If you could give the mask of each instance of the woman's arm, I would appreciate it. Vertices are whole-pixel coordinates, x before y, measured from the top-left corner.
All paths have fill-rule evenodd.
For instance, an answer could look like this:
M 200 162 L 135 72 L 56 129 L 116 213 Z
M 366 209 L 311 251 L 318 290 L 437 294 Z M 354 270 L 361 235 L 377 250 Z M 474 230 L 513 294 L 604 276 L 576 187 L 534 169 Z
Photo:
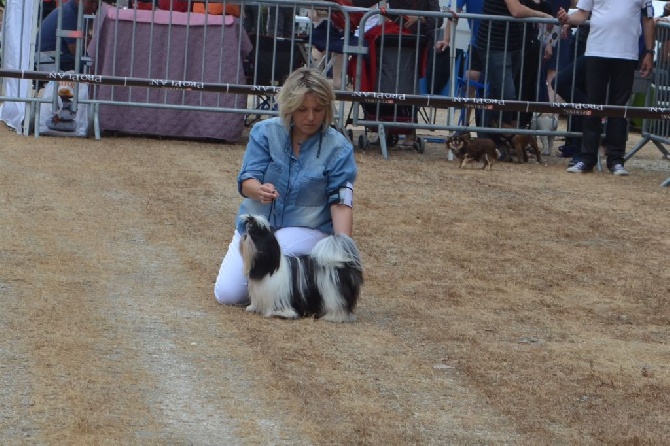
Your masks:
M 272 160 L 270 153 L 270 140 L 267 136 L 268 126 L 267 121 L 259 123 L 252 128 L 244 155 L 241 169 L 238 175 L 238 191 L 243 197 L 247 197 L 268 204 L 278 196 L 273 184 L 264 184 L 266 171 Z
M 452 26 L 457 26 L 458 22 L 458 18 L 455 14 L 454 17 L 446 19 L 446 24 L 444 32 L 443 38 L 435 43 L 435 48 L 439 51 L 444 51 L 450 46 L 450 42 L 452 30 Z M 456 13 L 460 13 L 463 10 L 459 8 Z
M 333 222 L 334 233 L 337 234 L 341 233 L 350 236 L 351 238 L 353 229 L 353 208 L 343 204 L 333 204 L 330 209 Z

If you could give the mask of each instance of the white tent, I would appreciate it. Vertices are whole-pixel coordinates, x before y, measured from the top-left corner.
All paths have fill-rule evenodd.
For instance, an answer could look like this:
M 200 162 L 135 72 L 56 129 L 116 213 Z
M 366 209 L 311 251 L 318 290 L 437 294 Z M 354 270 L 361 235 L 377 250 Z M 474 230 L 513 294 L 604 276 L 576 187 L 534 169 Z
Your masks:
M 3 49 L 2 68 L 10 70 L 33 70 L 34 50 L 30 45 L 34 40 L 36 22 L 37 4 L 38 0 L 7 0 L 5 5 L 2 45 Z M 0 107 L 0 119 L 19 133 L 27 134 L 28 130 L 23 124 L 28 106 L 26 102 L 4 102 Z M 5 97 L 28 99 L 32 94 L 31 81 L 12 78 L 3 78 L 3 91 Z

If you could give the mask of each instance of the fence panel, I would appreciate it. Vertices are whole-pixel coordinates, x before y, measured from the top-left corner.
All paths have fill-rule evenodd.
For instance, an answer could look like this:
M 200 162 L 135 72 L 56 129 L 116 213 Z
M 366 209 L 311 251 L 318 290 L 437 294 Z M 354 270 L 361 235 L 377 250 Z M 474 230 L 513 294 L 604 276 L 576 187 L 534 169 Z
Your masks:
M 581 135 L 573 122 L 585 115 L 643 118 L 643 144 L 651 140 L 667 158 L 668 129 L 667 96 L 668 58 L 660 57 L 668 39 L 668 25 L 660 22 L 658 32 L 659 58 L 652 83 L 639 78 L 636 84 L 649 102 L 624 106 L 589 104 L 577 95 L 583 76 L 579 73 L 580 47 L 553 35 L 549 26 L 557 21 L 463 14 L 459 18 L 504 23 L 503 28 L 519 23 L 523 30 L 519 49 L 504 45 L 498 50 L 520 67 L 512 79 L 491 77 L 497 71 L 490 66 L 492 41 L 477 50 L 471 45 L 442 52 L 434 50 L 445 20 L 455 16 L 449 12 L 349 8 L 330 2 L 266 0 L 262 2 L 205 1 L 202 7 L 219 6 L 228 15 L 156 9 L 146 1 L 125 9 L 99 1 L 94 14 L 78 8 L 76 31 L 57 31 L 58 37 L 75 38 L 74 73 L 64 74 L 60 51 L 65 43 L 58 38 L 51 68 L 43 64 L 43 41 L 36 32 L 45 22 L 37 3 L 9 0 L 3 28 L 3 120 L 9 104 L 28 103 L 28 115 L 39 113 L 41 103 L 51 104 L 54 114 L 63 108 L 56 89 L 51 98 L 38 97 L 35 87 L 48 80 L 64 80 L 89 87 L 87 99 L 74 92 L 69 111 L 76 114 L 80 103 L 91 108 L 89 115 L 97 137 L 105 130 L 142 134 L 235 140 L 241 136 L 245 118 L 277 115 L 273 99 L 287 73 L 301 65 L 318 66 L 332 77 L 339 103 L 337 126 L 353 140 L 353 126 L 365 129 L 356 142 L 362 147 L 369 145 L 368 130 L 376 131 L 384 157 L 388 155 L 387 146 L 420 132 L 413 147 L 421 152 L 431 132 L 471 131 L 495 137 L 511 130 L 500 123 L 512 122 L 515 133 L 576 138 Z M 563 58 L 571 62 L 567 77 L 557 74 L 555 88 L 565 101 L 556 100 L 551 89 L 547 91 L 543 59 L 548 44 Z M 567 130 L 528 128 L 533 112 L 573 117 Z M 481 76 L 476 80 L 466 76 L 479 58 Z M 514 96 L 503 94 L 497 85 L 514 84 Z M 20 24 L 19 38 L 6 35 Z M 345 103 L 352 103 L 350 115 L 345 113 Z

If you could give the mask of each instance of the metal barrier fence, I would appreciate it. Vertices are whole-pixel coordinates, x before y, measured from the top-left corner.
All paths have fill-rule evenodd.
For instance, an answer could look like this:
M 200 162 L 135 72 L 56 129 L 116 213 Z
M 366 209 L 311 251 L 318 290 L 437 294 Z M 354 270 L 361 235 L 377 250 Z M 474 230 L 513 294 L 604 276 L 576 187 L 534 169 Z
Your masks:
M 666 147 L 670 142 L 670 40 L 670 22 L 658 20 L 656 28 L 656 62 L 653 76 L 644 97 L 644 106 L 653 107 L 663 114 L 660 119 L 643 120 L 641 133 L 642 139 L 626 156 L 627 160 L 651 141 L 666 159 L 670 161 L 670 153 Z M 670 186 L 670 177 L 663 182 L 660 186 Z
M 20 50 L 16 54 L 3 45 L 3 76 L 11 81 L 1 98 L 16 117 L 3 120 L 26 135 L 33 130 L 36 136 L 46 131 L 40 116 L 48 103 L 55 119 L 46 123 L 49 133 L 72 134 L 79 127 L 74 121 L 85 107 L 89 128 L 98 139 L 104 131 L 236 141 L 242 134 L 245 117 L 277 115 L 272 97 L 290 71 L 302 65 L 321 66 L 326 71 L 333 62 L 329 52 L 322 56 L 311 49 L 331 45 L 330 21 L 322 41 L 317 42 L 311 19 L 306 16 L 310 10 L 321 11 L 322 18 L 339 17 L 345 34 L 349 34 L 349 12 L 334 3 L 319 1 L 288 2 L 281 0 L 269 0 L 262 2 L 231 2 L 212 0 L 202 2 L 202 8 L 220 7 L 227 15 L 199 13 L 181 8 L 183 2 L 172 2 L 167 10 L 154 8 L 152 2 L 121 7 L 97 0 L 94 11 L 60 8 L 51 19 L 42 17 L 40 3 L 9 0 L 3 33 L 12 36 L 4 40 Z M 144 79 L 135 87 L 109 79 Z M 68 16 L 77 21 L 76 30 L 64 31 Z M 282 13 L 290 18 L 290 29 L 282 28 Z M 227 86 L 255 86 L 249 91 L 237 88 L 235 95 Z M 218 88 L 203 90 L 203 84 L 219 84 Z M 76 43 L 71 51 L 64 38 L 70 38 Z M 73 84 L 66 89 L 60 89 L 65 81 Z M 51 43 L 41 35 L 51 35 Z M 81 82 L 91 88 L 79 88 Z M 349 51 L 345 41 L 342 51 Z M 339 117 L 344 114 L 342 103 Z
M 579 47 L 570 42 L 579 40 L 581 30 L 570 40 L 558 39 L 545 25 L 556 21 L 461 14 L 460 19 L 523 24 L 518 64 L 522 67 L 516 79 L 516 98 L 502 98 L 491 91 L 490 67 L 482 66 L 480 79 L 468 78 L 477 59 L 488 61 L 488 52 L 477 52 L 472 45 L 457 43 L 457 27 L 451 26 L 451 47 L 445 52 L 435 51 L 434 44 L 444 33 L 443 21 L 455 17 L 451 12 L 349 8 L 332 2 L 267 0 L 260 2 L 203 1 L 202 8 L 218 7 L 228 15 L 179 12 L 180 2 L 173 2 L 174 11 L 156 9 L 144 2 L 124 7 L 99 1 L 95 13 L 77 9 L 77 32 L 57 31 L 57 36 L 75 38 L 73 73 L 65 74 L 61 52 L 65 43 L 58 37 L 55 50 L 43 51 L 40 35 L 44 20 L 37 2 L 9 1 L 4 19 L 2 52 L 3 100 L 2 120 L 17 103 L 27 104 L 24 121 L 12 125 L 27 135 L 32 130 L 37 137 L 45 129 L 40 115 L 45 109 L 61 123 L 77 116 L 81 106 L 87 108 L 87 128 L 99 139 L 102 131 L 232 140 L 240 138 L 245 122 L 277 114 L 273 98 L 288 72 L 300 65 L 318 66 L 332 76 L 338 101 L 337 127 L 354 140 L 350 125 L 365 129 L 354 143 L 362 147 L 369 145 L 368 130 L 376 131 L 383 156 L 388 157 L 387 147 L 420 131 L 414 146 L 420 153 L 432 131 L 474 131 L 496 136 L 510 131 L 499 126 L 505 119 L 516 123 L 515 133 L 580 138 L 572 123 L 585 114 L 642 118 L 643 141 L 626 156 L 631 157 L 650 140 L 668 158 L 667 72 L 667 58 L 659 58 L 652 82 L 636 79 L 636 90 L 647 102 L 621 106 L 588 104 L 573 93 L 579 90 Z M 542 58 L 548 44 L 558 55 L 557 65 L 567 58 L 572 65 L 572 76 L 561 76 L 564 103 L 544 91 L 546 75 Z M 568 130 L 528 128 L 533 112 L 572 117 Z M 72 84 L 65 114 L 59 88 L 65 80 Z M 657 37 L 659 48 L 669 39 L 667 24 L 660 23 Z M 51 94 L 39 97 L 36 87 L 50 80 Z M 418 23 L 406 30 L 410 17 L 419 17 Z M 69 132 L 72 128 L 53 126 L 49 130 Z M 80 93 L 79 84 L 88 84 L 85 96 Z M 44 58 L 51 57 L 51 67 L 44 66 Z

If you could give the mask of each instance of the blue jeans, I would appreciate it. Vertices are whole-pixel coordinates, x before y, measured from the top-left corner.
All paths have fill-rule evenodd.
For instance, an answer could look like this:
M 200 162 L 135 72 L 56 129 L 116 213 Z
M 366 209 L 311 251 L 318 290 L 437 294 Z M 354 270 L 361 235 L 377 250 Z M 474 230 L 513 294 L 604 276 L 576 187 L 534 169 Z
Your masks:
M 484 83 L 488 82 L 489 86 L 487 98 L 492 99 L 496 99 L 517 100 L 517 93 L 515 85 L 515 79 L 519 72 L 521 64 L 521 50 L 505 51 L 489 51 L 485 48 L 476 48 L 484 65 L 485 77 Z M 496 120 L 499 124 L 503 122 L 510 123 L 514 120 L 515 112 L 487 111 L 483 111 L 482 125 L 489 128 L 491 120 Z

